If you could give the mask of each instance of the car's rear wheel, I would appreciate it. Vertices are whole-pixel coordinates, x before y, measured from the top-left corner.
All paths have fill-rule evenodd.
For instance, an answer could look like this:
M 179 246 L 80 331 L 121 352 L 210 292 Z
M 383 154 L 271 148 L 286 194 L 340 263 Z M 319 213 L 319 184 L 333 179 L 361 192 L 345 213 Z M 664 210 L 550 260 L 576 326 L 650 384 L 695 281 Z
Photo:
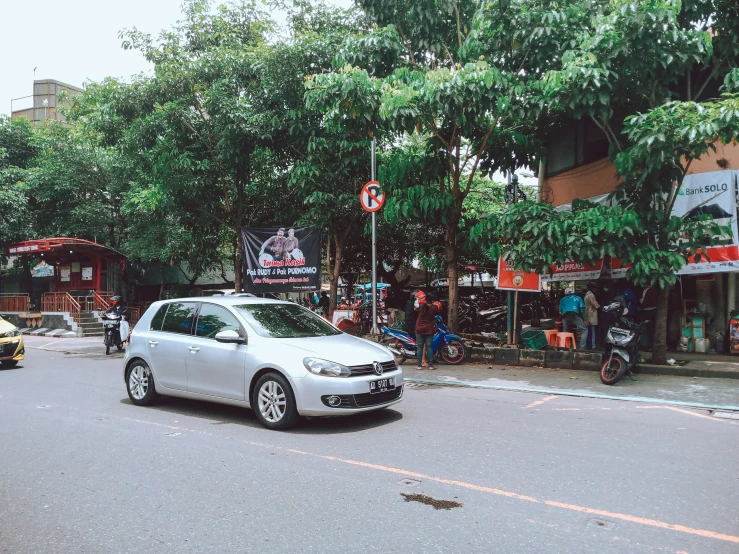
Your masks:
M 299 416 L 292 388 L 286 378 L 277 373 L 268 373 L 259 378 L 253 390 L 251 405 L 259 422 L 269 429 L 278 430 L 288 429 L 297 423 Z
M 127 389 L 129 397 L 134 404 L 141 406 L 149 405 L 156 401 L 159 397 L 155 387 L 153 375 L 148 365 L 141 360 L 137 360 L 131 364 L 128 370 L 126 378 Z
M 18 361 L 16 360 L 5 360 L 1 362 L 0 363 L 3 367 L 11 368 L 15 367 L 18 363 Z

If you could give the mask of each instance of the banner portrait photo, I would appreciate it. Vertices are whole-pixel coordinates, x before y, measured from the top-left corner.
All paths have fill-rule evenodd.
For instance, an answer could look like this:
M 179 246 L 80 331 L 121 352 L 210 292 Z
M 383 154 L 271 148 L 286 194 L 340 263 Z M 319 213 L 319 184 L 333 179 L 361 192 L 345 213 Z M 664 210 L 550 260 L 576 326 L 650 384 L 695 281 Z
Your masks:
M 273 293 L 314 291 L 321 288 L 321 238 L 320 231 L 313 228 L 288 226 L 276 228 L 242 228 L 242 237 L 244 249 L 244 286 L 249 293 Z

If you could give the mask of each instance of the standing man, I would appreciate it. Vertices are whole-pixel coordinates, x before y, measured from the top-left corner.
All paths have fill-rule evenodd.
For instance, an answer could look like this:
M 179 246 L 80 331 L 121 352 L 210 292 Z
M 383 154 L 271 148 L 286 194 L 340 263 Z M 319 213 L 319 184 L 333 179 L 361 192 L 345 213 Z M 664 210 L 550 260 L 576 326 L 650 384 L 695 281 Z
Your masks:
M 575 295 L 575 291 L 574 287 L 568 287 L 565 291 L 565 296 L 561 299 L 559 307 L 560 312 L 563 316 L 563 324 L 564 332 L 571 332 L 574 327 L 581 330 L 582 335 L 580 342 L 580 349 L 587 350 L 588 329 L 584 323 L 582 317 L 582 313 L 585 309 L 585 305 L 583 301 L 579 296 Z
M 284 242 L 284 249 L 285 257 L 291 257 L 294 250 L 298 249 L 299 243 L 298 239 L 295 236 L 295 232 L 293 228 L 288 229 L 288 236 Z
M 588 291 L 584 298 L 588 328 L 588 334 L 587 349 L 593 350 L 596 346 L 597 329 L 599 321 L 598 320 L 598 311 L 601 307 L 596 298 L 595 293 L 597 290 L 597 284 L 592 281 L 587 285 Z
M 284 228 L 280 228 L 276 236 L 271 237 L 263 243 L 259 254 L 260 258 L 264 254 L 266 249 L 273 257 L 274 261 L 281 261 L 285 255 L 285 244 L 286 240 L 284 236 L 285 231 Z
M 320 299 L 318 302 L 317 307 L 322 310 L 322 314 L 324 318 L 329 319 L 329 315 L 330 301 L 328 292 L 322 290 Z
M 406 304 L 405 309 L 404 325 L 403 326 L 404 330 L 412 336 L 415 336 L 416 332 L 416 324 L 417 314 L 415 310 L 415 297 L 419 290 L 414 290 L 411 294 Z
M 433 365 L 433 347 L 432 343 L 436 330 L 435 316 L 439 314 L 439 309 L 437 304 L 430 304 L 427 300 L 424 292 L 420 291 L 416 296 L 416 311 L 418 315 L 416 325 L 417 360 L 418 364 L 416 369 L 419 370 L 423 369 L 424 346 L 426 353 L 426 359 L 428 363 L 428 369 L 433 370 L 437 369 Z

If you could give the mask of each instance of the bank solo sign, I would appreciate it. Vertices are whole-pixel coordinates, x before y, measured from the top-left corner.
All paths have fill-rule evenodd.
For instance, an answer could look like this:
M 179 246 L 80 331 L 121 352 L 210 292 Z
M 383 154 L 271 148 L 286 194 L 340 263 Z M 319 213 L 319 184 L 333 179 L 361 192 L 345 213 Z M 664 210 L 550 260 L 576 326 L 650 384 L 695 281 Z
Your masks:
M 508 260 L 504 260 L 502 256 L 499 260 L 498 269 L 497 289 L 502 290 L 538 292 L 541 290 L 541 276 L 535 273 L 529 273 L 515 269 Z
M 726 170 L 686 176 L 678 193 L 674 206 L 672 215 L 688 219 L 698 219 L 705 216 L 711 216 L 716 223 L 729 227 L 731 234 L 717 236 L 714 245 L 706 249 L 707 260 L 703 255 L 698 262 L 695 256 L 688 256 L 688 263 L 677 273 L 682 274 L 694 274 L 739 271 L 739 233 L 737 229 L 737 207 L 736 194 L 738 171 Z
M 319 290 L 321 285 L 321 239 L 319 230 L 305 227 L 282 227 L 278 228 L 242 228 L 242 234 L 245 256 L 244 267 L 245 287 L 248 291 L 256 293 L 298 292 Z

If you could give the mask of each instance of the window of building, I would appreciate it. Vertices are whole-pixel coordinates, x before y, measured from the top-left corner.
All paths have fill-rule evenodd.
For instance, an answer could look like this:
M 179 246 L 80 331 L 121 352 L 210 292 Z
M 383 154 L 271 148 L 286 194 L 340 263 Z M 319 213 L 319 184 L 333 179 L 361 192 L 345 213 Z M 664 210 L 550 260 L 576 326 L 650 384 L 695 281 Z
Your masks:
M 599 160 L 608 156 L 609 143 L 603 131 L 590 119 L 582 119 L 564 128 L 555 134 L 550 141 L 546 167 L 546 173 L 547 177 Z

